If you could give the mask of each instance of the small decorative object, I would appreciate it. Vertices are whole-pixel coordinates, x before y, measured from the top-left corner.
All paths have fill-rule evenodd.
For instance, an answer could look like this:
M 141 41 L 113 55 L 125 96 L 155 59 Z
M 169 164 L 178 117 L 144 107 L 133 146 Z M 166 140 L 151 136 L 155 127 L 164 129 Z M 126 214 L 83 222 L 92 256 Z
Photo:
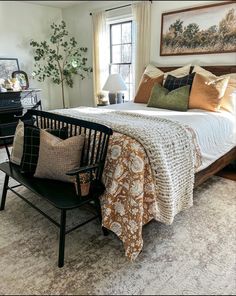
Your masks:
M 7 89 L 0 85 L 0 92 L 3 92 L 1 93 L 6 92 L 7 92 Z
M 103 105 L 107 105 L 108 102 L 107 101 L 106 95 L 104 93 L 100 92 L 97 96 L 98 100 L 98 104 L 102 106 Z
M 16 78 L 19 82 L 20 86 L 21 89 L 25 90 L 29 88 L 29 83 L 27 73 L 23 71 L 19 70 L 18 71 L 14 71 L 12 74 L 12 78 Z
M 4 83 L 4 88 L 8 89 L 6 90 L 12 91 L 13 89 L 13 84 L 11 80 L 12 79 L 6 79 Z
M 21 91 L 22 89 L 20 82 L 17 78 L 12 78 L 11 81 L 13 86 L 13 90 L 16 91 Z
M 50 37 L 49 42 L 45 41 L 39 42 L 33 40 L 29 43 L 34 49 L 35 70 L 33 76 L 37 77 L 38 81 L 43 82 L 47 78 L 51 78 L 53 82 L 61 86 L 62 94 L 62 98 L 63 108 L 65 108 L 65 101 L 64 88 L 65 84 L 72 88 L 73 86 L 73 76 L 78 75 L 81 79 L 85 79 L 85 74 L 92 72 L 92 68 L 87 66 L 87 59 L 84 55 L 88 52 L 86 47 L 80 47 L 74 37 L 67 39 L 68 33 L 66 29 L 66 23 L 63 21 L 58 25 L 54 23 L 51 25 L 52 33 Z
M 197 54 L 204 54 L 219 53 L 236 52 L 236 32 L 235 28 L 236 20 L 236 12 L 235 3 L 227 1 L 229 2 L 223 2 L 202 6 L 169 12 L 162 14 L 162 23 L 160 49 L 160 55 L 163 56 Z
M 83 173 L 81 174 L 80 175 L 80 183 L 81 195 L 84 196 L 88 195 L 90 187 L 91 180 L 95 178 L 95 176 L 93 172 L 92 177 L 90 173 Z M 76 192 L 77 190 L 77 183 L 76 185 Z M 77 193 L 78 195 L 78 192 Z
M 118 92 L 127 90 L 127 85 L 126 87 L 125 83 L 120 74 L 110 74 L 103 88 L 103 90 L 109 91 L 109 96 L 108 94 L 109 99 L 109 103 L 112 104 L 121 103 L 122 101 L 122 96 L 119 96 L 118 98 L 117 94 Z
M 5 79 L 7 79 L 11 77 L 12 72 L 17 71 L 19 70 L 19 66 L 18 59 L 16 58 L 0 58 L 0 76 Z

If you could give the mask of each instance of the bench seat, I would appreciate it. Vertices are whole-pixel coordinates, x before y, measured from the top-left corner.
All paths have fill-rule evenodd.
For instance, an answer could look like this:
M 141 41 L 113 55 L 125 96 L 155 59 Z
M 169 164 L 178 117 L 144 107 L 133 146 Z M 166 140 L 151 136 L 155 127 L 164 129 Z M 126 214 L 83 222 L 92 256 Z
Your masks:
M 88 202 L 92 197 L 88 196 L 79 198 L 76 194 L 75 184 L 71 183 L 53 180 L 36 178 L 31 176 L 22 174 L 18 165 L 12 164 L 8 162 L 0 163 L 0 170 L 24 186 L 37 195 L 38 195 L 45 199 L 54 206 L 59 209 L 63 209 L 68 210 L 76 208 Z M 96 188 L 97 193 L 101 193 L 102 188 Z

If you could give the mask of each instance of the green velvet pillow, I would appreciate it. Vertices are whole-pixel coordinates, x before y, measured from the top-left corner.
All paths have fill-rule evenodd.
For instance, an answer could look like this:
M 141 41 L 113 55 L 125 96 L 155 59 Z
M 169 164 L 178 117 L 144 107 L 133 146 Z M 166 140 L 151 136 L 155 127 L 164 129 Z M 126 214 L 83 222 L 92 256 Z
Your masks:
M 162 86 L 158 84 L 156 84 L 152 89 L 151 95 L 148 102 L 147 106 L 150 107 L 160 108 L 173 110 L 180 111 L 187 111 L 188 109 L 190 87 L 189 85 L 183 86 L 177 89 L 170 91 Z

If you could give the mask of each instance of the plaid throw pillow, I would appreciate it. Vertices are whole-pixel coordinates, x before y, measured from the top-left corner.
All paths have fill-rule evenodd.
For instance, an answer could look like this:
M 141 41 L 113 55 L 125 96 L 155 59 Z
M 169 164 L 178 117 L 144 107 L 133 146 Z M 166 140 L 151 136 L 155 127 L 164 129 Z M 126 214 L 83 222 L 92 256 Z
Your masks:
M 23 154 L 21 162 L 21 172 L 27 174 L 34 174 L 37 166 L 38 158 L 39 154 L 40 138 L 40 129 L 37 127 L 33 126 L 25 125 L 24 130 L 24 141 Z M 56 136 L 62 139 L 67 139 L 68 137 L 68 130 L 65 126 L 64 128 L 54 130 L 48 129 L 46 130 L 49 132 L 55 136 Z
M 171 75 L 168 75 L 166 80 L 164 84 L 164 88 L 168 89 L 170 91 L 174 90 L 183 86 L 190 85 L 190 90 L 191 88 L 195 74 L 196 73 L 192 73 L 192 74 L 187 75 L 183 77 L 178 78 Z

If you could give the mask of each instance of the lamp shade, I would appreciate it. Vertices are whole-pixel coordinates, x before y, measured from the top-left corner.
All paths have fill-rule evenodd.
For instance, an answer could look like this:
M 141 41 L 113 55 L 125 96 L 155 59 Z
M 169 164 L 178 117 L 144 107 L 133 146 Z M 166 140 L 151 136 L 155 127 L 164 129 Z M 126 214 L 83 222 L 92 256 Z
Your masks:
M 104 85 L 103 90 L 112 92 L 116 92 L 123 91 L 127 90 L 127 87 L 125 83 L 120 74 L 110 74 L 108 78 L 107 79 L 106 83 Z

